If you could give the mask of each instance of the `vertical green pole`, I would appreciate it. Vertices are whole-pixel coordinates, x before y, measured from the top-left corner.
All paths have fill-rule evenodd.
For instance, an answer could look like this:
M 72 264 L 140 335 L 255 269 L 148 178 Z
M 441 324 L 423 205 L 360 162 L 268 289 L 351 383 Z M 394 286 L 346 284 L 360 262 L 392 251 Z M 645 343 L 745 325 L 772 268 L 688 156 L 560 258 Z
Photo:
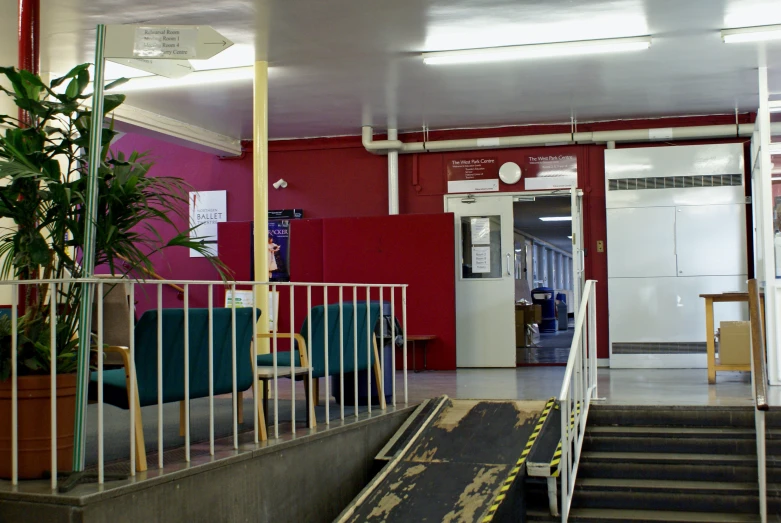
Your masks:
M 89 158 L 84 246 L 82 256 L 82 278 L 91 278 L 94 273 L 95 241 L 95 227 L 97 216 L 98 171 L 102 160 L 101 143 L 103 120 L 104 53 L 106 30 L 105 25 L 97 25 L 97 32 L 94 71 L 92 109 L 89 139 Z M 93 290 L 94 284 L 82 283 L 79 317 L 79 342 L 75 420 L 74 431 L 73 471 L 83 471 L 85 464 L 85 439 L 87 396 L 89 381 L 89 370 Z

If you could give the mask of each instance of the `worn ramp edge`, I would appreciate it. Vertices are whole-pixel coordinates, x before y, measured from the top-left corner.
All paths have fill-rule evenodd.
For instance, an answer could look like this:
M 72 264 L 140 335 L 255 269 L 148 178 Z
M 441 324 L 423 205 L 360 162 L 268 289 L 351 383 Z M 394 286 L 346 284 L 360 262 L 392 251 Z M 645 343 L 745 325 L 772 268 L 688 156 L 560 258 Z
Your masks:
M 385 461 L 390 460 L 399 454 L 420 430 L 432 412 L 438 408 L 438 398 L 425 400 L 418 406 L 401 427 L 374 458 L 379 461 Z
M 335 521 L 374 522 L 443 521 L 487 521 L 492 521 L 501 512 L 498 505 L 504 506 L 503 501 L 517 498 L 507 494 L 520 483 L 525 457 L 528 453 L 527 442 L 535 431 L 540 414 L 547 404 L 542 401 L 512 401 L 452 400 L 445 397 L 436 401 L 437 405 L 402 451 L 386 465 L 378 476 Z
M 546 416 L 544 412 L 539 421 L 541 429 L 527 458 L 527 475 L 535 477 L 551 477 L 556 471 L 558 467 L 558 463 L 552 466 L 555 456 L 560 456 L 561 428 L 561 410 L 557 400 L 555 403 L 551 402 L 551 408 Z

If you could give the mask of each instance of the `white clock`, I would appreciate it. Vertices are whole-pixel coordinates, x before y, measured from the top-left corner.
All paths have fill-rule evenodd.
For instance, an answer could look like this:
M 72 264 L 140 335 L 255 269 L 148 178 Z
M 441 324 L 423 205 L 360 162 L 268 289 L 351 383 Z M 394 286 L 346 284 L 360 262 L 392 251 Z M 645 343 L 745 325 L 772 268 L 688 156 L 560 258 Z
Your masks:
M 506 184 L 514 184 L 518 182 L 522 178 L 522 173 L 521 169 L 519 165 L 513 162 L 508 162 L 503 164 L 500 168 L 499 172 L 499 176 L 500 180 Z

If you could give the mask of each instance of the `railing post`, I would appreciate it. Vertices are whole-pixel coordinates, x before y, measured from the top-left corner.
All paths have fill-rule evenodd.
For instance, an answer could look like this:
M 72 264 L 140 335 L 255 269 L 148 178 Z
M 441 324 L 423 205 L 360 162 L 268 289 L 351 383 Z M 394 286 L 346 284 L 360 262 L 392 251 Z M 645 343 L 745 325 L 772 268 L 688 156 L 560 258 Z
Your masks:
M 11 302 L 11 394 L 11 403 L 12 417 L 11 421 L 12 459 L 12 485 L 18 485 L 18 367 L 17 363 L 18 349 L 18 298 L 21 285 L 12 285 Z

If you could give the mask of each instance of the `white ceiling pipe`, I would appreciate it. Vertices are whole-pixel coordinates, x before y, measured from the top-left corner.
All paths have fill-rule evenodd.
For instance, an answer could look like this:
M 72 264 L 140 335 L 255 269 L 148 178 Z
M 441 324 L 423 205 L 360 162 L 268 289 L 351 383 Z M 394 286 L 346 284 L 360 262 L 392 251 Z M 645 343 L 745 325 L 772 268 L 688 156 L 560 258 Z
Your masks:
M 371 126 L 362 126 L 362 141 L 363 145 L 367 151 L 377 154 L 386 154 L 392 150 L 399 151 L 402 146 L 402 142 L 396 139 L 391 140 L 377 141 L 373 141 L 373 131 Z
M 399 214 L 399 190 L 398 167 L 398 150 L 392 150 L 388 152 L 388 193 L 389 215 L 395 215 Z M 388 129 L 388 141 L 397 141 L 397 129 Z
M 741 124 L 737 125 L 724 125 L 677 127 L 658 129 L 634 129 L 607 131 L 567 133 L 519 136 L 414 142 L 403 143 L 397 140 L 392 140 L 373 142 L 371 127 L 363 127 L 363 143 L 367 150 L 376 154 L 387 154 L 389 150 L 395 149 L 404 154 L 413 153 L 475 150 L 484 149 L 491 149 L 583 143 L 596 143 L 659 142 L 679 140 L 729 138 L 738 136 L 749 137 L 754 131 L 754 124 Z M 781 123 L 772 123 L 772 134 L 781 134 Z

